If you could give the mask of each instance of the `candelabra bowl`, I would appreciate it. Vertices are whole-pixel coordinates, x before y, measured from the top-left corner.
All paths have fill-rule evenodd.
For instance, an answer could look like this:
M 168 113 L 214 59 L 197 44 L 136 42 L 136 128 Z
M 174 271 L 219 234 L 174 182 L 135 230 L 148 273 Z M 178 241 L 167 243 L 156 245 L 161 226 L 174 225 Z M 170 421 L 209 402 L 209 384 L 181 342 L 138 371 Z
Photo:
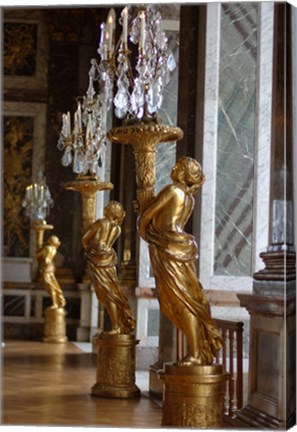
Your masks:
M 107 134 L 108 139 L 114 143 L 129 144 L 133 146 L 135 160 L 137 191 L 137 201 L 135 205 L 135 209 L 139 214 L 145 209 L 154 196 L 155 189 L 156 153 L 156 147 L 159 143 L 163 143 L 171 141 L 177 141 L 183 138 L 183 131 L 178 127 L 160 124 L 156 121 L 145 122 L 136 120 L 128 124 L 111 129 Z
M 103 182 L 95 175 L 89 174 L 91 175 L 78 175 L 76 179 L 72 181 L 61 184 L 66 190 L 70 190 L 79 192 L 82 197 L 82 206 L 83 232 L 86 232 L 95 220 L 96 194 L 97 192 L 105 190 L 109 190 L 113 189 L 113 184 L 109 182 Z

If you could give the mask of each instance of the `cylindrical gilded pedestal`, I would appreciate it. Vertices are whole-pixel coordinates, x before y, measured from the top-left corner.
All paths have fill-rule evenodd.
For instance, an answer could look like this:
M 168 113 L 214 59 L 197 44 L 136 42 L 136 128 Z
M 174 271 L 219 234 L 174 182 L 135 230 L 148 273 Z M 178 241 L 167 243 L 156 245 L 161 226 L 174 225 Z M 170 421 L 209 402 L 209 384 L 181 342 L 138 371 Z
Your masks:
M 66 313 L 64 308 L 56 308 L 48 307 L 45 311 L 45 320 L 44 335 L 43 340 L 44 342 L 59 343 L 65 343 L 68 339 L 66 335 L 66 326 L 65 317 Z
M 228 378 L 228 374 L 224 373 L 221 365 L 199 366 L 179 366 L 175 364 L 165 364 L 165 370 L 159 373 L 160 378 L 163 382 L 163 401 L 162 426 L 177 427 L 206 428 L 218 428 L 222 426 L 223 413 L 224 407 L 224 395 L 225 383 Z
M 140 391 L 135 382 L 135 348 L 138 342 L 134 335 L 114 334 L 101 333 L 98 337 L 96 341 L 98 345 L 97 370 L 97 382 L 92 388 L 92 395 L 95 396 L 109 398 L 135 398 L 140 396 Z

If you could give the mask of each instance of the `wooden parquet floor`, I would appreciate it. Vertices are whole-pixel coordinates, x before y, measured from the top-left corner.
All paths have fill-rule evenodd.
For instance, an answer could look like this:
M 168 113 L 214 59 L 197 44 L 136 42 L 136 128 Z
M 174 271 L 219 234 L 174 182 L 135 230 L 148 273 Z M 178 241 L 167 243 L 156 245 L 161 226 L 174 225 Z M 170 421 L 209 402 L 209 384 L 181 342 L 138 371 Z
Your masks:
M 91 396 L 90 390 L 96 379 L 96 358 L 93 354 L 83 352 L 73 344 L 69 342 L 65 344 L 49 344 L 41 342 L 21 341 L 5 341 L 5 346 L 2 350 L 2 381 L 1 385 L 2 401 L 1 425 L 8 425 L 56 426 L 101 427 L 150 428 L 160 428 L 162 412 L 160 407 L 151 400 L 143 395 L 138 399 L 105 399 Z

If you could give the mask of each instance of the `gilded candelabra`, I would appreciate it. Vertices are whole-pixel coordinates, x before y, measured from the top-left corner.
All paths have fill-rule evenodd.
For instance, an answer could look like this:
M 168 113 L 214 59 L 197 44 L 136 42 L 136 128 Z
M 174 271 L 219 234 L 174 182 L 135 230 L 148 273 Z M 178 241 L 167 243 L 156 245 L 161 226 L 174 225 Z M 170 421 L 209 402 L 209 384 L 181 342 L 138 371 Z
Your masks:
M 150 7 L 139 7 L 137 15 L 130 14 L 130 26 L 126 7 L 122 13 L 123 32 L 118 47 L 117 67 L 115 69 L 115 58 L 113 42 L 113 19 L 110 15 L 106 27 L 102 27 L 102 36 L 98 52 L 101 56 L 101 64 L 98 68 L 98 74 L 105 82 L 105 97 L 111 106 L 111 82 L 116 76 L 118 89 L 113 101 L 116 115 L 120 118 L 125 118 L 123 126 L 111 129 L 107 135 L 111 142 L 132 145 L 135 157 L 137 195 L 136 210 L 139 216 L 139 230 L 142 237 L 148 242 L 152 267 L 156 282 L 161 312 L 171 320 L 186 336 L 189 347 L 189 354 L 177 364 L 167 365 L 160 376 L 164 384 L 162 426 L 218 427 L 222 424 L 224 387 L 227 376 L 223 371 L 222 366 L 212 364 L 221 343 L 219 332 L 211 318 L 209 306 L 206 300 L 203 289 L 197 278 L 195 267 L 196 248 L 194 239 L 182 231 L 194 207 L 193 195 L 202 183 L 203 173 L 196 169 L 197 178 L 192 178 L 180 161 L 173 170 L 172 176 L 174 183 L 155 197 L 156 158 L 156 148 L 159 143 L 181 140 L 183 134 L 182 130 L 176 127 L 160 124 L 157 118 L 157 111 L 161 104 L 164 85 L 170 74 L 170 55 L 167 49 L 166 38 L 160 27 L 160 16 Z M 138 56 L 135 69 L 136 75 L 132 77 L 127 46 L 127 35 L 130 28 L 130 41 L 139 43 Z
M 187 168 L 177 164 L 172 173 L 173 184 L 155 197 L 156 157 L 156 146 L 161 143 L 180 140 L 184 134 L 180 128 L 161 124 L 157 118 L 157 112 L 162 103 L 164 89 L 175 66 L 174 59 L 167 46 L 167 39 L 161 27 L 161 17 L 153 5 L 145 5 L 138 7 L 124 8 L 121 15 L 122 32 L 118 44 L 115 43 L 115 14 L 113 10 L 108 16 L 107 23 L 101 24 L 101 37 L 98 50 L 100 61 L 93 60 L 89 74 L 91 83 L 98 81 L 103 91 L 102 98 L 108 111 L 113 104 L 115 115 L 124 120 L 122 126 L 111 129 L 106 135 L 112 143 L 129 144 L 133 147 L 135 158 L 137 194 L 136 210 L 139 216 L 139 232 L 149 245 L 151 261 L 159 295 L 160 309 L 186 336 L 189 347 L 189 354 L 177 364 L 166 365 L 160 376 L 164 384 L 164 400 L 162 426 L 171 426 L 212 428 L 222 426 L 224 387 L 227 376 L 220 365 L 213 364 L 216 352 L 221 346 L 220 335 L 210 315 L 210 310 L 202 287 L 195 273 L 196 244 L 193 237 L 182 231 L 193 209 L 194 204 L 193 195 L 202 183 L 199 169 L 199 180 L 191 178 Z M 101 363 L 111 364 L 110 370 L 117 376 L 119 357 L 114 356 L 113 342 L 108 334 L 101 346 Z M 131 53 L 136 51 L 128 47 L 128 35 L 129 41 L 138 46 L 138 56 L 131 62 Z M 113 90 L 115 81 L 118 90 Z
M 194 237 L 183 230 L 194 208 L 194 197 L 205 180 L 199 162 L 189 157 L 181 157 L 171 171 L 172 184 L 165 186 L 143 211 L 139 218 L 139 232 L 142 238 L 148 242 L 152 268 L 156 282 L 157 296 L 159 300 L 161 312 L 186 336 L 188 347 L 188 353 L 176 363 L 171 365 L 166 364 L 165 369 L 160 375 L 164 383 L 163 414 L 162 424 L 166 426 L 195 427 L 218 427 L 222 422 L 224 385 L 228 375 L 224 373 L 221 365 L 212 364 L 222 346 L 222 341 L 219 330 L 211 317 L 210 310 L 203 287 L 197 277 L 195 263 L 197 255 L 197 247 Z
M 97 170 L 100 163 L 102 163 L 105 155 L 106 138 L 105 121 L 105 106 L 101 94 L 97 94 L 95 90 L 93 76 L 89 72 L 89 84 L 86 93 L 83 97 L 78 97 L 77 109 L 74 115 L 73 123 L 71 120 L 71 115 L 69 111 L 62 116 L 62 127 L 58 143 L 58 149 L 64 152 L 61 161 L 63 166 L 68 166 L 72 164 L 73 171 L 77 176 L 75 180 L 63 184 L 65 189 L 80 192 L 82 199 L 82 230 L 84 234 L 95 221 L 96 207 L 96 193 L 100 191 L 113 189 L 113 185 L 109 182 L 101 182 L 97 175 Z
M 125 212 L 121 204 L 116 201 L 110 201 L 104 209 L 104 217 L 95 221 L 83 237 L 82 243 L 86 253 L 90 277 L 99 301 L 104 305 L 111 321 L 111 330 L 103 332 L 97 336 L 96 340 L 98 347 L 97 382 L 92 388 L 92 395 L 104 397 L 130 398 L 140 396 L 140 391 L 135 384 L 135 347 L 138 342 L 132 334 L 136 323 L 134 316 L 128 301 L 119 283 L 116 270 L 117 258 L 116 253 L 112 246 L 121 233 L 121 225 L 125 216 Z
M 23 203 L 26 215 L 30 217 L 31 223 L 31 228 L 36 232 L 36 255 L 39 265 L 39 279 L 43 287 L 50 297 L 52 302 L 51 306 L 45 309 L 45 321 L 43 341 L 47 342 L 58 343 L 66 342 L 68 340 L 66 334 L 66 324 L 65 319 L 66 313 L 64 308 L 66 303 L 63 293 L 55 275 L 55 267 L 54 260 L 57 250 L 60 245 L 59 239 L 55 235 L 50 236 L 45 244 L 44 239 L 45 231 L 54 229 L 53 225 L 47 224 L 45 217 L 49 212 L 49 207 L 54 204 L 44 178 L 40 172 L 38 182 L 27 187 L 25 196 Z

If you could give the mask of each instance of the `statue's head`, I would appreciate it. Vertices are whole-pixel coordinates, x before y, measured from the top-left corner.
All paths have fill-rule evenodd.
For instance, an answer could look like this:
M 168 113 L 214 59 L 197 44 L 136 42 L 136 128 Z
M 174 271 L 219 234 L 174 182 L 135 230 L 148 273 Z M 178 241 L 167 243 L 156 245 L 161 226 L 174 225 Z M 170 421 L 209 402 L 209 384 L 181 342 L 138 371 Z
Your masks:
M 196 193 L 199 187 L 204 183 L 205 177 L 202 171 L 200 164 L 194 159 L 190 157 L 184 156 L 180 158 L 172 169 L 171 174 L 172 182 L 184 184 L 188 189 L 192 193 Z
M 53 235 L 51 236 L 50 236 L 48 240 L 48 244 L 57 248 L 59 247 L 61 243 L 58 237 L 54 235 Z
M 104 215 L 109 218 L 113 220 L 117 221 L 118 224 L 122 224 L 126 214 L 123 207 L 120 202 L 114 201 L 110 201 L 107 205 L 104 210 Z

